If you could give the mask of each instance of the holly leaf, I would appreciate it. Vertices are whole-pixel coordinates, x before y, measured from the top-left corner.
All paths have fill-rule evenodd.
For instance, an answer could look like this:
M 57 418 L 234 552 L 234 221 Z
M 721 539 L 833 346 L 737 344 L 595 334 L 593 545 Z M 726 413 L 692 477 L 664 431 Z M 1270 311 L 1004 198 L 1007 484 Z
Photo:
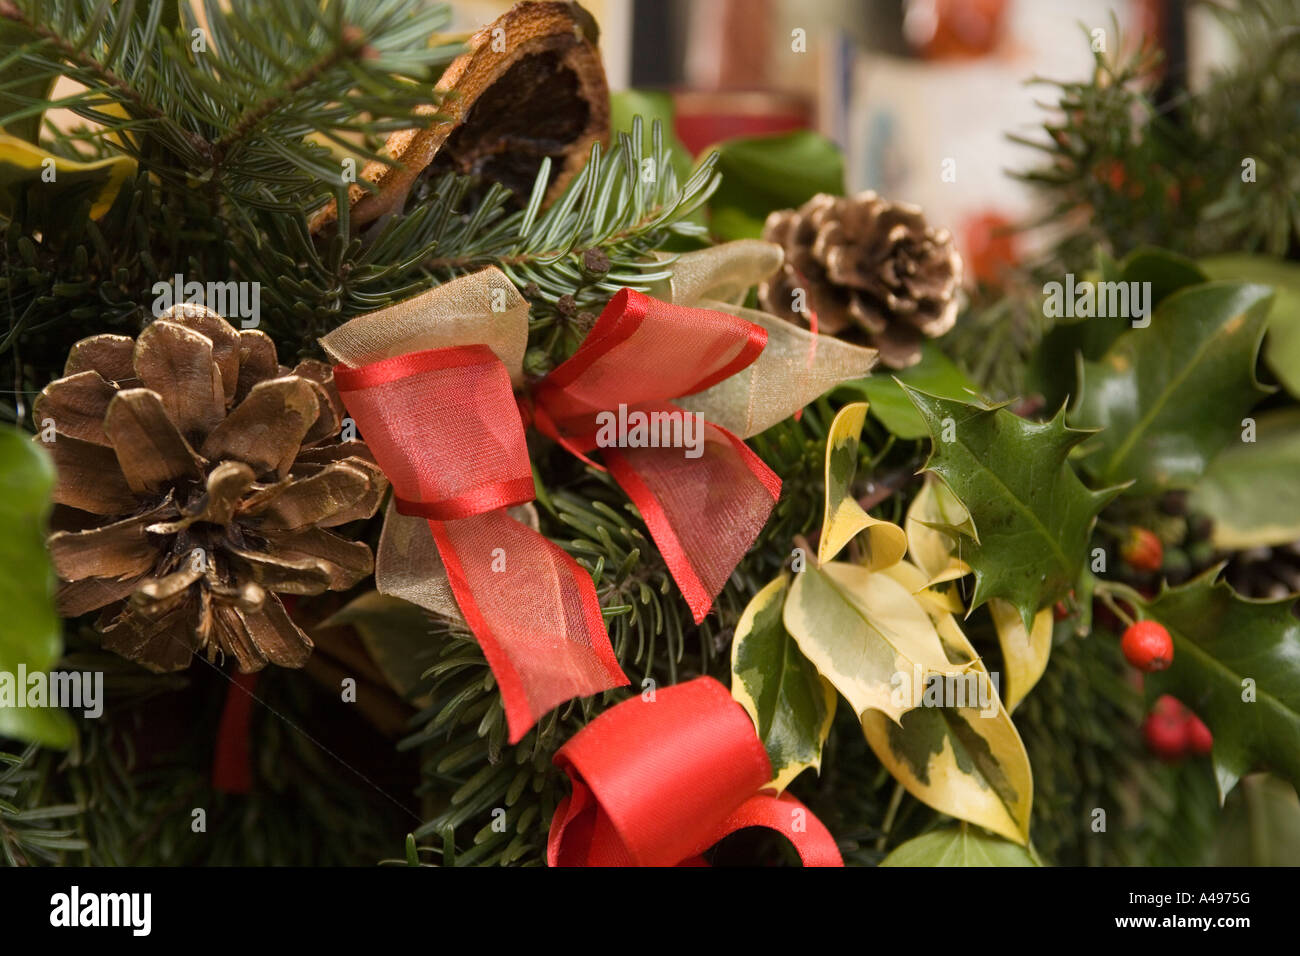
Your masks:
M 964 506 L 940 480 L 929 475 L 909 506 L 904 523 L 910 559 L 926 573 L 930 585 L 964 576 L 970 572 L 970 568 L 960 557 L 960 547 L 963 536 L 975 537 L 974 527 Z
M 1300 483 L 1295 479 L 1300 473 L 1300 411 L 1295 406 L 1259 415 L 1254 442 L 1232 443 L 1214 458 L 1192 492 L 1188 503 L 1191 509 L 1213 520 L 1213 545 L 1224 550 L 1238 550 L 1262 546 L 1272 547 L 1300 540 Z
M 988 606 L 994 623 L 1003 657 L 1004 675 L 1003 699 L 1008 712 L 1013 712 L 1018 703 L 1032 690 L 1046 669 L 1051 650 L 1053 631 L 1053 610 L 1045 607 L 1035 615 L 1031 628 L 1026 629 L 1019 613 L 1014 606 L 1000 599 L 992 599 Z
M 15 675 L 22 664 L 28 673 L 49 671 L 62 656 L 62 628 L 53 603 L 55 577 L 44 543 L 54 479 L 53 462 L 24 435 L 13 428 L 0 428 L 0 607 L 4 607 L 5 625 L 0 630 L 0 673 Z M 75 738 L 75 727 L 67 714 L 56 707 L 0 707 L 0 735 L 60 748 L 70 747 Z M 26 687 L 16 687 L 17 693 L 25 693 Z
M 1286 783 L 1268 774 L 1255 774 L 1243 778 L 1240 785 L 1226 801 L 1216 826 L 1211 866 L 1295 866 L 1300 859 L 1300 801 L 1295 790 Z
M 823 523 L 818 552 L 818 561 L 823 564 L 831 560 L 859 533 L 865 532 L 863 543 L 865 554 L 862 564 L 872 571 L 900 561 L 908 548 L 904 530 L 896 525 L 870 516 L 851 494 L 858 461 L 859 437 L 868 408 L 867 403 L 854 403 L 842 408 L 836 416 L 828 433 L 825 461 L 825 497 Z
M 1063 411 L 1048 422 L 1027 421 L 1002 408 L 986 408 L 931 395 L 903 386 L 924 418 L 932 436 L 932 451 L 925 467 L 942 479 L 969 513 L 974 539 L 961 553 L 976 577 L 969 608 L 973 610 L 992 598 L 1003 598 L 1019 610 L 1026 629 L 1031 629 L 1035 613 L 1066 594 L 1083 569 L 1089 534 L 1097 513 L 1120 491 L 1116 488 L 1094 491 L 1087 488 L 1066 461 L 1071 449 L 1090 434 L 1065 426 Z
M 820 134 L 805 129 L 785 133 L 733 138 L 700 152 L 702 158 L 714 152 L 719 153 L 716 169 L 721 175 L 721 182 L 709 201 L 711 232 L 720 239 L 759 238 L 767 215 L 774 210 L 797 207 L 818 193 L 844 194 L 844 155 L 835 143 Z
M 1300 790 L 1300 619 L 1291 614 L 1294 596 L 1277 601 L 1253 601 L 1241 597 L 1225 582 L 1216 582 L 1217 568 L 1180 587 L 1163 589 L 1157 597 L 1142 605 L 1143 614 L 1167 627 L 1174 644 L 1174 661 L 1168 669 L 1145 677 L 1148 699 L 1170 693 L 1189 707 L 1209 726 L 1214 738 L 1212 755 L 1221 796 L 1226 796 L 1243 774 L 1266 766 Z
M 789 575 L 783 575 L 760 590 L 745 609 L 737 625 L 732 647 L 732 695 L 748 712 L 767 751 L 775 775 L 770 785 L 781 793 L 802 770 L 820 767 L 822 748 L 828 736 L 836 703 L 835 689 L 804 656 L 782 622 L 783 608 L 789 589 Z
M 783 610 L 783 623 L 809 661 L 844 696 L 859 716 L 876 709 L 895 721 L 914 704 L 911 692 L 914 674 L 961 673 L 965 666 L 950 664 L 929 615 L 910 591 L 886 574 L 850 564 L 834 563 L 819 567 L 810 566 L 796 575 Z
M 878 864 L 883 867 L 1026 867 L 1039 865 L 1025 847 L 966 825 L 962 825 L 933 831 L 903 843 Z
M 1020 844 L 1027 844 L 1032 806 L 1032 772 L 1026 750 L 981 659 L 951 614 L 929 602 L 926 609 L 931 613 L 949 660 L 970 666 L 965 672 L 927 685 L 919 704 L 894 723 L 876 710 L 862 714 L 862 726 L 867 742 L 885 767 L 917 799 L 946 814 L 975 823 Z M 924 587 L 924 573 L 905 561 L 883 572 L 914 593 Z
M 99 219 L 110 209 L 124 182 L 136 169 L 136 161 L 125 155 L 85 162 L 58 156 L 15 136 L 0 131 L 0 215 L 12 217 L 20 204 L 20 197 L 25 193 L 28 203 L 28 214 L 46 222 L 48 217 L 65 215 L 83 201 L 90 202 L 89 218 Z
M 1211 458 L 1240 432 L 1242 417 L 1269 391 L 1255 380 L 1254 369 L 1270 305 L 1271 291 L 1265 286 L 1234 282 L 1209 282 L 1183 289 L 1167 298 L 1155 311 L 1149 327 L 1125 331 L 1100 361 L 1080 363 L 1080 395 L 1070 417 L 1071 425 L 1102 430 L 1090 444 L 1083 465 L 1095 478 L 1107 483 L 1133 482 L 1129 494 L 1150 494 L 1170 487 L 1187 488 L 1202 474 Z
M 977 390 L 975 384 L 944 354 L 936 343 L 928 341 L 922 346 L 920 362 L 890 376 L 876 375 L 843 383 L 840 387 L 865 397 L 870 403 L 870 414 L 898 438 L 913 440 L 925 437 L 928 433 L 924 419 L 920 416 L 902 388 L 902 384 L 936 395 L 959 400 L 967 399 Z
M 1094 361 L 1100 359 L 1122 333 L 1131 328 L 1131 318 L 1069 318 L 1061 317 L 1046 335 L 1031 358 L 1027 372 L 1031 389 L 1042 393 L 1049 406 L 1056 407 L 1077 392 L 1076 372 L 1077 356 Z M 1099 252 L 1098 268 L 1082 277 L 1089 282 L 1150 282 L 1149 307 L 1154 310 L 1167 297 L 1185 286 L 1202 283 L 1211 278 L 1192 260 L 1163 249 L 1144 247 L 1135 250 L 1118 263 Z
M 1297 264 L 1269 256 L 1250 254 L 1230 254 L 1202 260 L 1201 265 L 1211 278 L 1243 280 L 1268 285 L 1274 289 L 1275 297 L 1269 316 L 1267 334 L 1263 352 L 1266 363 L 1279 381 L 1293 397 L 1300 398 L 1300 268 Z

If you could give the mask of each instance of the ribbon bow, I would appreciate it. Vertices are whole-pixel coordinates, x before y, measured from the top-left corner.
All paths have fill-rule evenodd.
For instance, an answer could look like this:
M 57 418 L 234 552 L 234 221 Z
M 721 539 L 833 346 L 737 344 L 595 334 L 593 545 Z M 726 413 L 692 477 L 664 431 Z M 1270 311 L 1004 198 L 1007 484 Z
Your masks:
M 701 853 L 732 832 L 755 825 L 772 829 L 789 838 L 805 866 L 843 866 L 841 855 L 825 826 L 793 796 L 757 792 L 772 779 L 770 762 L 748 715 L 719 682 L 707 676 L 659 690 L 653 701 L 633 697 L 602 713 L 558 750 L 553 761 L 571 777 L 574 792 L 557 807 L 548 838 L 548 863 L 553 866 L 651 866 L 704 865 Z
M 453 280 L 405 302 L 352 319 L 320 340 L 334 362 L 339 393 L 394 490 L 376 557 L 377 588 L 447 616 L 462 617 L 482 647 L 501 688 L 512 744 L 520 739 L 541 715 L 566 700 L 628 683 L 613 654 L 591 578 L 568 554 L 538 533 L 531 504 L 535 494 L 520 408 L 547 434 L 581 457 L 599 447 L 604 464 L 637 505 L 698 623 L 761 528 L 779 495 L 780 481 L 741 440 L 775 423 L 845 378 L 866 374 L 875 352 L 812 335 L 772 317 L 707 298 L 709 294 L 741 292 L 780 265 L 780 249 L 750 241 L 683 256 L 663 290 L 671 304 L 625 288 L 615 295 L 578 351 L 515 404 L 514 389 L 524 390 L 523 358 L 527 337 L 527 301 L 495 267 Z M 684 429 L 687 411 L 706 417 L 698 458 L 658 442 L 605 448 L 598 424 L 632 411 Z

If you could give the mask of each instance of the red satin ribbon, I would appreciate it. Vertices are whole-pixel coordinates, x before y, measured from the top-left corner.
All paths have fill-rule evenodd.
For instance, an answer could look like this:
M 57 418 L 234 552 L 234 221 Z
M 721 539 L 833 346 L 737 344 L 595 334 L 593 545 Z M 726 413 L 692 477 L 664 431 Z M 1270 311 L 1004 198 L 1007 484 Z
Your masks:
M 773 829 L 790 839 L 805 866 L 843 866 L 841 855 L 825 826 L 793 796 L 757 793 L 771 778 L 770 763 L 748 715 L 718 681 L 703 677 L 658 691 L 653 702 L 633 697 L 600 715 L 559 749 L 553 761 L 571 777 L 574 792 L 560 804 L 553 819 L 548 840 L 548 863 L 553 866 L 657 866 L 704 865 L 701 853 L 732 832 L 755 825 Z
M 355 368 L 336 366 L 335 381 L 347 407 L 393 487 L 397 510 L 427 519 L 456 600 L 500 683 L 512 742 L 517 742 L 539 717 L 563 701 L 628 683 L 614 656 L 590 576 L 565 552 L 503 511 L 535 497 L 522 419 L 506 368 L 486 345 L 472 345 L 410 353 Z M 624 407 L 628 413 L 676 417 L 682 439 L 686 413 L 669 400 L 706 389 L 751 364 L 767 343 L 764 329 L 727 313 L 674 306 L 624 288 L 614 296 L 577 352 L 548 376 L 521 404 L 540 429 L 582 458 L 598 447 L 598 415 Z M 714 424 L 703 423 L 694 459 L 681 447 L 603 447 L 604 463 L 638 508 L 698 624 L 761 529 L 779 495 L 780 481 L 738 437 Z

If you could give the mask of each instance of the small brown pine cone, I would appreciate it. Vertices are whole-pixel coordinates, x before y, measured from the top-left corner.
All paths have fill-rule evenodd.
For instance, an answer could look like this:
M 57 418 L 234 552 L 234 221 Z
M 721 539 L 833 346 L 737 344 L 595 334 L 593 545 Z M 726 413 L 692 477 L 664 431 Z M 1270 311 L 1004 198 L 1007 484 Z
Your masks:
M 244 673 L 272 664 L 301 668 L 313 643 L 291 620 L 277 594 L 305 595 L 350 588 L 372 572 L 370 548 L 325 530 L 375 513 L 388 484 L 363 443 L 339 439 L 343 408 L 328 365 L 306 360 L 291 370 L 278 364 L 274 343 L 261 331 L 237 331 L 216 313 L 196 304 L 172 307 L 137 337 L 96 335 L 73 345 L 63 377 L 48 384 L 34 404 L 37 425 L 52 419 L 57 437 L 49 445 L 58 470 L 48 547 L 60 582 L 57 603 L 64 617 L 104 608 L 97 622 L 104 646 L 157 672 L 186 668 L 194 652 L 232 656 Z
M 963 264 L 948 231 L 930 228 L 918 207 L 883 200 L 871 191 L 848 198 L 819 194 L 798 208 L 771 212 L 765 224 L 763 238 L 781 245 L 787 255 L 781 270 L 758 289 L 763 309 L 796 322 L 815 311 L 820 331 L 836 334 L 857 329 L 862 340 L 879 350 L 882 363 L 900 369 L 919 361 L 921 341 L 947 333 L 956 319 Z

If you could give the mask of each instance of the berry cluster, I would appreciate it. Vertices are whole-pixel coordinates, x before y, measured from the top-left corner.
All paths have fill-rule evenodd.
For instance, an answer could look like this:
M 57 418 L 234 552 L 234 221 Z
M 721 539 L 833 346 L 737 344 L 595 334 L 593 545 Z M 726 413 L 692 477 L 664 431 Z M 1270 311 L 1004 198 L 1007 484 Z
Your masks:
M 1191 711 L 1175 698 L 1166 694 L 1159 698 L 1143 724 L 1143 735 L 1149 749 L 1163 761 L 1174 762 L 1188 755 L 1209 755 L 1213 745 L 1213 736 L 1208 727 Z

